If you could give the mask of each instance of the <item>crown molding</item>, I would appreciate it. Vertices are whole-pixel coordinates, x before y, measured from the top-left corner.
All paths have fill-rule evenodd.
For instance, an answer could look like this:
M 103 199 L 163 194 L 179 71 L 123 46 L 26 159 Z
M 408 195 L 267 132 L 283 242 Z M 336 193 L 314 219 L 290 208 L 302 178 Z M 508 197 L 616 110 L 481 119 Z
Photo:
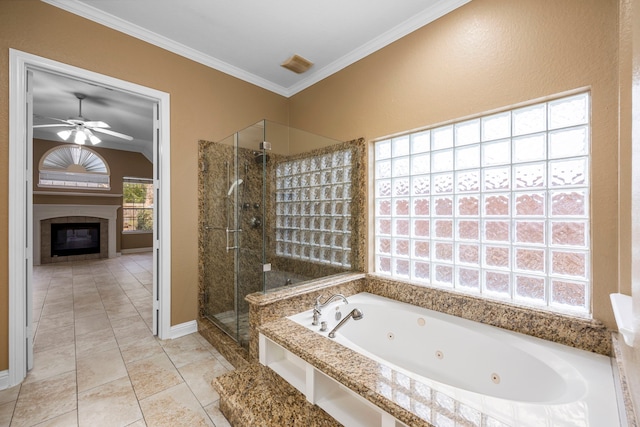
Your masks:
M 214 69 L 288 98 L 375 52 L 471 1 L 472 0 L 450 0 L 437 2 L 432 6 L 333 62 L 311 73 L 307 77 L 288 87 L 284 87 L 211 56 L 131 23 L 127 21 L 76 0 L 40 0 L 46 3 L 131 36 Z
M 146 29 L 110 14 L 104 12 L 92 6 L 73 0 L 40 0 L 48 4 L 123 33 L 204 65 L 283 96 L 287 96 L 286 88 L 227 63 Z
M 450 1 L 438 2 L 429 8 L 407 20 L 333 62 L 315 72 L 307 78 L 287 88 L 288 96 L 292 96 L 303 90 L 375 52 L 430 23 L 471 1 L 472 0 L 448 0 Z

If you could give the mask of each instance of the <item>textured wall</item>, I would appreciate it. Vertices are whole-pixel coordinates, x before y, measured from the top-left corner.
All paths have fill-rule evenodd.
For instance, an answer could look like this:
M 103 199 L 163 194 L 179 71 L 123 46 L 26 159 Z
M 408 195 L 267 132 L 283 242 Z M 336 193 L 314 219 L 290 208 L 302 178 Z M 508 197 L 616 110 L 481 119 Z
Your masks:
M 503 108 L 581 88 L 590 88 L 592 96 L 592 188 L 591 201 L 593 265 L 593 315 L 610 327 L 615 327 L 608 296 L 617 289 L 618 244 L 617 240 L 618 82 L 618 0 L 517 0 L 475 0 L 292 97 L 290 101 L 290 125 L 343 140 L 363 136 L 368 140 Z
M 196 319 L 197 313 L 197 295 L 198 289 L 197 246 L 197 144 L 200 139 L 219 140 L 235 131 L 264 118 L 286 123 L 288 119 L 288 102 L 285 98 L 207 67 L 44 3 L 38 0 L 1 1 L 0 8 L 0 69 L 4 70 L 0 75 L 0 197 L 0 223 L 0 314 L 0 371 L 7 369 L 8 311 L 8 231 L 8 202 L 8 49 L 12 48 L 169 93 L 171 98 L 171 123 L 172 263 L 171 324 L 175 325 Z

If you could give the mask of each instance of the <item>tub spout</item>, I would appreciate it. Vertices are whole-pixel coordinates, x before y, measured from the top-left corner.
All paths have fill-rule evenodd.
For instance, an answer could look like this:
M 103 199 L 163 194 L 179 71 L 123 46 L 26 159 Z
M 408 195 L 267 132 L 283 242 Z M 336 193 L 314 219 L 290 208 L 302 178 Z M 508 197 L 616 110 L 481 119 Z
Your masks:
M 351 312 L 334 327 L 332 331 L 329 332 L 328 336 L 331 338 L 335 338 L 335 334 L 339 328 L 340 328 L 350 319 L 348 318 L 352 318 L 357 321 L 357 320 L 361 320 L 363 317 L 363 313 L 360 309 L 354 308 Z
M 314 310 L 317 310 L 320 315 L 321 313 L 321 309 L 332 302 L 338 299 L 342 299 L 342 300 L 345 304 L 349 304 L 347 299 L 344 295 L 340 294 L 335 294 L 330 297 L 323 303 L 321 301 L 322 295 L 317 298 L 316 299 L 314 306 Z

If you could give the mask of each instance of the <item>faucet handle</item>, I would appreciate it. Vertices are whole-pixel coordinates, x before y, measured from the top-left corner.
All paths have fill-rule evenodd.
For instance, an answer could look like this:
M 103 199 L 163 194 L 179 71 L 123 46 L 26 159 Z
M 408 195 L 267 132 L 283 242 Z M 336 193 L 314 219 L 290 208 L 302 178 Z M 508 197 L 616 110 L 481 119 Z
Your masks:
M 322 299 L 324 295 L 321 295 L 316 298 L 314 306 L 315 309 L 319 309 L 321 305 L 322 305 L 321 300 Z

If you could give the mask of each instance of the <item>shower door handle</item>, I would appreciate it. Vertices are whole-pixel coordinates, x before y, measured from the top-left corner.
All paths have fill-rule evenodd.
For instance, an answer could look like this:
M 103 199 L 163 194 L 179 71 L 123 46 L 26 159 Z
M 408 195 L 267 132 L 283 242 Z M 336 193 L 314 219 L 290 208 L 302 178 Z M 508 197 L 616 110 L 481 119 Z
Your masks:
M 237 233 L 242 232 L 242 229 L 231 229 L 227 228 L 225 229 L 226 239 L 226 251 L 228 252 L 231 250 L 240 248 L 238 247 L 240 246 L 230 246 L 230 237 L 232 233 Z

